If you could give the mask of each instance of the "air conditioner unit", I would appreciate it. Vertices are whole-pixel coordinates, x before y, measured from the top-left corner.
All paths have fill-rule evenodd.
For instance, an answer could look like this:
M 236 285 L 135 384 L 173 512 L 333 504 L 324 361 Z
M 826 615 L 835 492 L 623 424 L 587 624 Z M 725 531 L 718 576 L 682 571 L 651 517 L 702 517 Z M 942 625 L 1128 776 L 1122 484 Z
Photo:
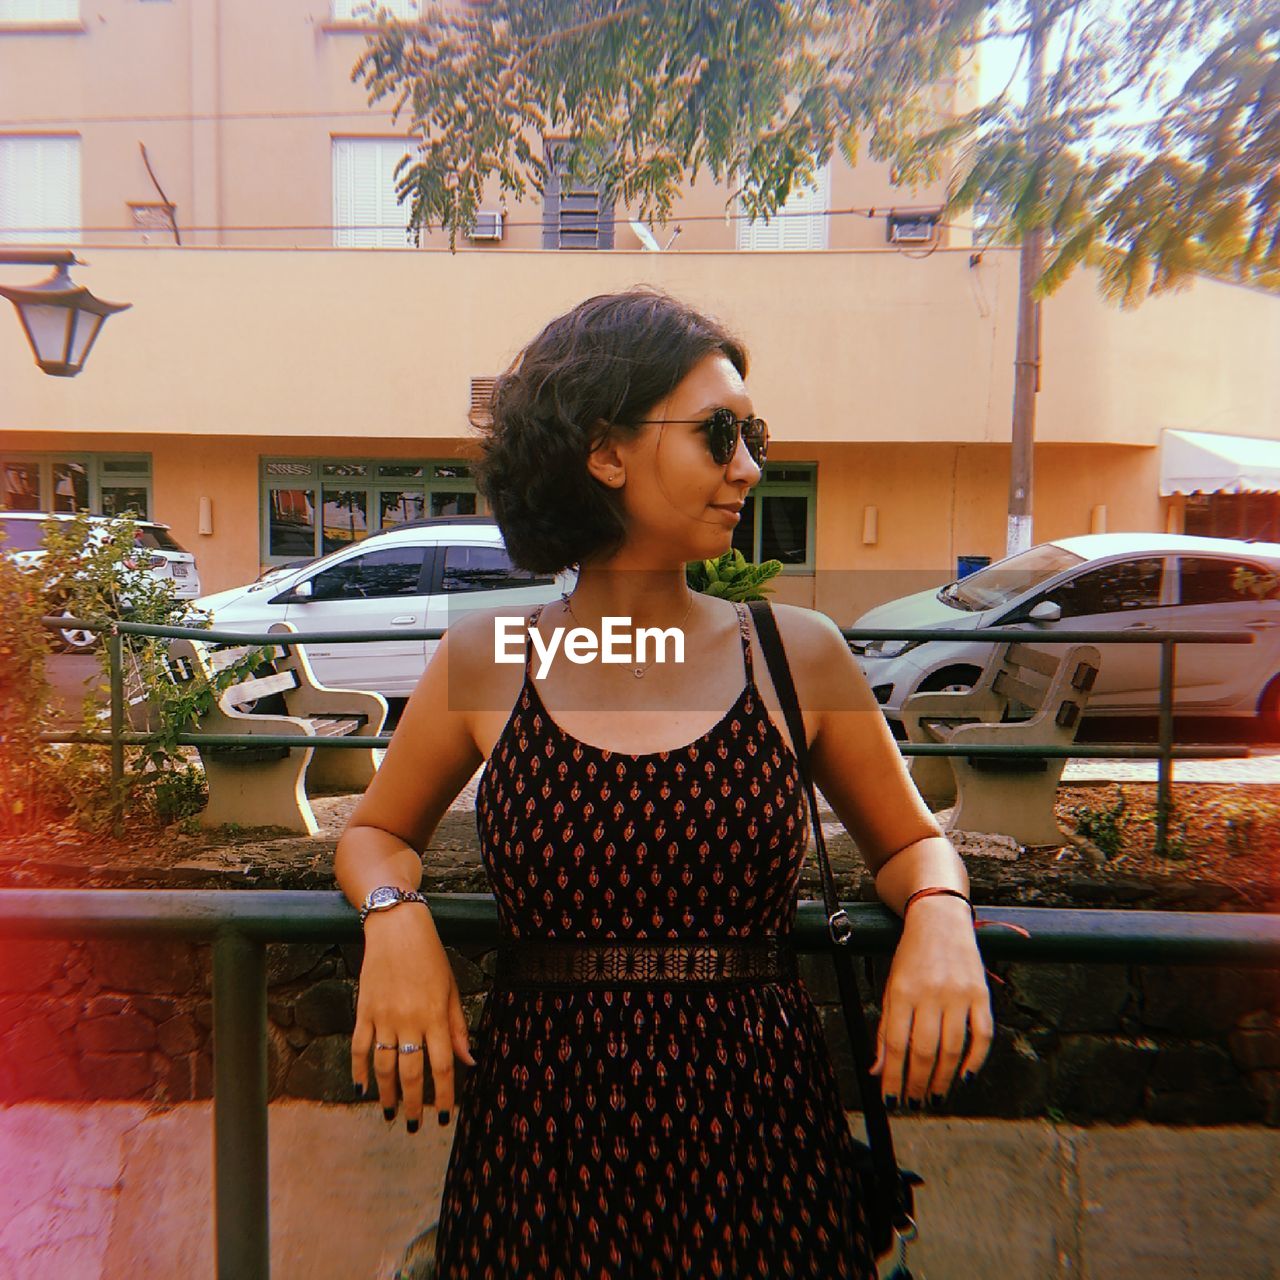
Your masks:
M 935 237 L 939 216 L 938 212 L 916 213 L 907 213 L 890 213 L 887 218 L 886 237 L 889 242 L 901 244 L 919 244 L 932 242 Z
M 501 241 L 503 237 L 503 213 L 500 209 L 495 211 L 478 211 L 475 224 L 470 234 L 469 238 L 474 241 Z

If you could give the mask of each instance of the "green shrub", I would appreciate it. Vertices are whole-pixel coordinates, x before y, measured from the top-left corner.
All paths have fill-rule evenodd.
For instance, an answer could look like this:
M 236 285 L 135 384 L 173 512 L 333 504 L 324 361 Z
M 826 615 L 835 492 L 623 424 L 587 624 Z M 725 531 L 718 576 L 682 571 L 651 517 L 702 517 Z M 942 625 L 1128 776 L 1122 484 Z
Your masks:
M 1127 811 L 1124 796 L 1121 792 L 1112 806 L 1100 809 L 1084 806 L 1073 807 L 1069 814 L 1075 821 L 1077 833 L 1091 842 L 1109 860 L 1118 856 L 1123 845 L 1123 839 L 1131 816 Z
M 41 581 L 3 553 L 3 534 L 0 530 L 0 834 L 20 834 L 39 829 L 67 811 L 68 798 L 62 779 L 58 748 L 40 741 L 40 733 L 52 728 L 51 699 L 45 664 L 50 651 L 50 633 L 40 624 L 45 608 Z
M 783 565 L 776 559 L 757 564 L 747 561 L 741 551 L 735 548 L 716 559 L 691 562 L 686 566 L 687 581 L 692 590 L 734 601 L 763 600 L 774 588 L 767 584 L 782 571 Z

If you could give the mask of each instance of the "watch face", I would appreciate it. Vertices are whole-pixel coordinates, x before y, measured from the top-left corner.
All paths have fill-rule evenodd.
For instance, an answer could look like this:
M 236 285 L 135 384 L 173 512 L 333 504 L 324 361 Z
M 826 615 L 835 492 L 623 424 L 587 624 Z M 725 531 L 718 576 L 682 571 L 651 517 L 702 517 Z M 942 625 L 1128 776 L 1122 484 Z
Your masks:
M 383 887 L 375 888 L 369 896 L 369 907 L 373 910 L 389 907 L 400 901 L 400 891 L 393 887 Z

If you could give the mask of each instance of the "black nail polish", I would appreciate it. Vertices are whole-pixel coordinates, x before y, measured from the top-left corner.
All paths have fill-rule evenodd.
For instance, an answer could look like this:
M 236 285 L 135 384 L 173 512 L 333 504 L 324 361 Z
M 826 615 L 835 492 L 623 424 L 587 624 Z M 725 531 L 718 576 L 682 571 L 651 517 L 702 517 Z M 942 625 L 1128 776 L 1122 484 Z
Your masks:
M 965 1071 L 962 1076 L 962 1083 L 967 1085 L 967 1084 L 971 1083 L 974 1078 L 974 1073 L 970 1071 Z
M 440 1110 L 438 1113 L 438 1122 L 441 1127 L 447 1126 L 450 1114 L 448 1110 Z
M 383 1110 L 384 1119 L 389 1122 L 393 1121 L 397 1110 L 393 1107 L 384 1107 Z
M 929 1100 L 931 1106 L 936 1107 L 942 1105 L 945 1101 L 945 1095 L 940 1093 L 932 1093 Z
M 414 1134 L 418 1132 L 420 1121 L 417 1119 L 409 1119 L 406 1124 L 407 1132 L 410 1134 Z
M 912 1097 L 907 1099 L 908 1105 L 911 1111 L 919 1111 L 922 1105 L 919 1099 Z
M 886 1110 L 891 1111 L 891 1112 L 897 1110 L 898 1100 L 896 1095 L 887 1095 L 884 1100 Z
M 362 1099 L 365 1093 L 364 1086 L 358 1082 L 353 1082 L 353 1096 L 357 1099 Z

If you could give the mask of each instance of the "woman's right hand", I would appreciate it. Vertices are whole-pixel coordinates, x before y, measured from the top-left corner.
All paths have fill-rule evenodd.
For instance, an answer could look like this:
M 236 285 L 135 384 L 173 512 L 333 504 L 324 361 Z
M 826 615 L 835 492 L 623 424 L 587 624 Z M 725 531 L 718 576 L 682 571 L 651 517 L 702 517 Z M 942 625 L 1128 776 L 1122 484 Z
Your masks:
M 428 908 L 421 904 L 404 903 L 388 910 L 371 914 L 366 921 L 364 958 L 359 980 L 355 1028 L 352 1041 L 352 1079 L 366 1096 L 371 1054 L 381 1103 L 388 1120 L 394 1119 L 398 1095 L 403 1095 L 405 1116 L 410 1132 L 416 1132 L 422 1116 L 425 1073 L 429 1064 L 440 1125 L 447 1125 L 455 1100 L 454 1056 L 475 1067 L 457 984 Z M 422 1045 L 422 1052 L 399 1053 L 400 1045 Z M 394 1045 L 395 1049 L 375 1049 L 375 1044 Z

